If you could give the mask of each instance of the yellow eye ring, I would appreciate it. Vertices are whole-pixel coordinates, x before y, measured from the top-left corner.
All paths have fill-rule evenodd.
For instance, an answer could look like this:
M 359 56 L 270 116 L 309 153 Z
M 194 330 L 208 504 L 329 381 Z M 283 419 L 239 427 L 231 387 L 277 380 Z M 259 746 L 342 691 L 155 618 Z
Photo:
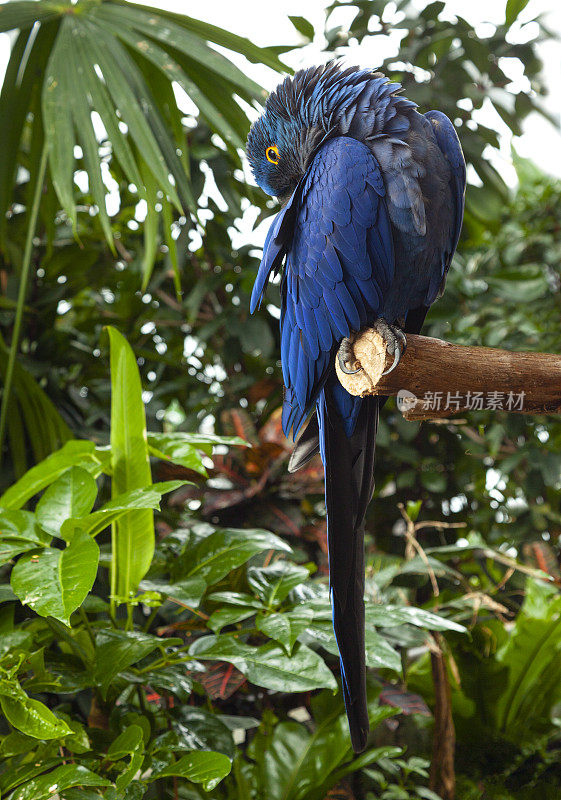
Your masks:
M 267 147 L 265 154 L 268 161 L 273 164 L 278 165 L 280 160 L 280 157 L 278 148 L 275 144 L 271 146 Z

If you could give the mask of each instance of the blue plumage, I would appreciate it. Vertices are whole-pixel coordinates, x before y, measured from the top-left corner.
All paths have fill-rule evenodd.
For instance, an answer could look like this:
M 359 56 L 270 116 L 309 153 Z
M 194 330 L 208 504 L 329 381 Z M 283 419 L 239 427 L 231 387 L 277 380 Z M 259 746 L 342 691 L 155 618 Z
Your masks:
M 401 87 L 378 73 L 356 68 L 342 69 L 335 63 L 301 71 L 286 79 L 267 100 L 265 111 L 249 132 L 247 152 L 256 180 L 265 191 L 279 197 L 283 206 L 270 227 L 251 299 L 251 312 L 259 306 L 270 274 L 284 267 L 281 285 L 281 357 L 285 394 L 282 418 L 283 429 L 296 435 L 315 408 L 316 413 L 302 437 L 301 457 L 297 447 L 291 464 L 304 462 L 318 446 L 324 461 L 331 588 L 335 632 L 341 656 L 343 688 L 353 746 L 358 752 L 365 747 L 368 728 L 365 687 L 363 522 L 373 488 L 374 449 L 379 400 L 351 397 L 339 383 L 334 372 L 334 355 L 342 339 L 372 324 L 380 317 L 417 333 L 429 307 L 441 291 L 460 233 L 464 207 L 465 163 L 454 128 L 441 112 L 418 113 L 415 104 L 399 95 Z

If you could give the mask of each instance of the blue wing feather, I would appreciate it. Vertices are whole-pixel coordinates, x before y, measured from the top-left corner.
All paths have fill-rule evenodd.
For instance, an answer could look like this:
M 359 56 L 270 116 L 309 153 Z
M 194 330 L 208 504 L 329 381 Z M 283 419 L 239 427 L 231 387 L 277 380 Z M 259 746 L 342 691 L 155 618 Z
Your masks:
M 454 203 L 454 217 L 446 249 L 442 254 L 440 275 L 437 271 L 430 283 L 427 295 L 426 305 L 430 306 L 437 296 L 443 279 L 447 273 L 459 240 L 464 213 L 466 178 L 466 168 L 461 146 L 455 128 L 446 115 L 438 111 L 429 111 L 424 116 L 431 124 L 438 146 L 447 159 L 451 169 L 451 178 L 450 182 Z
M 286 389 L 283 426 L 287 434 L 292 424 L 294 434 L 312 407 L 331 366 L 333 349 L 342 338 L 374 321 L 380 312 L 384 291 L 390 286 L 394 272 L 393 243 L 385 199 L 385 191 L 378 163 L 365 145 L 351 138 L 339 137 L 327 142 L 317 154 L 301 184 L 301 192 L 294 215 L 292 240 L 289 244 L 283 281 L 283 299 L 281 353 Z M 354 400 L 344 403 L 339 398 L 344 425 L 351 429 L 357 414 Z M 266 261 L 271 264 L 269 252 Z
M 286 252 L 286 235 L 283 229 L 283 222 L 292 210 L 297 193 L 297 188 L 287 203 L 275 217 L 268 231 L 264 245 L 262 258 L 252 292 L 250 303 L 250 313 L 252 313 L 260 306 L 265 289 L 272 271 L 279 268 Z

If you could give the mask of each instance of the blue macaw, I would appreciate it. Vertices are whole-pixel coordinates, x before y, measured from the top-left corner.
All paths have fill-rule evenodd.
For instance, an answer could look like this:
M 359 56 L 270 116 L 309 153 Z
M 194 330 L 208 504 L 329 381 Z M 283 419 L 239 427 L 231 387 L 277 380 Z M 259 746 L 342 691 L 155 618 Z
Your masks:
M 262 116 L 251 126 L 246 151 L 257 184 L 266 192 L 281 199 L 282 207 L 269 229 L 251 299 L 251 313 L 260 305 L 270 275 L 283 269 L 281 285 L 281 355 L 285 392 L 282 419 L 285 434 L 293 433 L 297 443 L 288 468 L 294 471 L 319 450 L 324 464 L 331 596 L 334 630 L 340 653 L 342 683 L 353 748 L 357 753 L 365 749 L 369 727 L 367 710 L 364 641 L 364 516 L 373 491 L 374 448 L 381 398 L 354 398 L 339 384 L 334 367 L 336 353 L 345 372 L 352 371 L 352 338 L 365 327 L 377 327 L 396 363 L 403 352 L 404 332 L 419 332 L 430 305 L 440 296 L 459 237 L 463 218 L 466 172 L 462 150 L 452 122 L 441 112 L 418 113 L 416 104 L 400 95 L 401 86 L 377 72 L 330 63 L 288 76 L 268 98 Z M 297 439 L 307 418 L 309 423 Z

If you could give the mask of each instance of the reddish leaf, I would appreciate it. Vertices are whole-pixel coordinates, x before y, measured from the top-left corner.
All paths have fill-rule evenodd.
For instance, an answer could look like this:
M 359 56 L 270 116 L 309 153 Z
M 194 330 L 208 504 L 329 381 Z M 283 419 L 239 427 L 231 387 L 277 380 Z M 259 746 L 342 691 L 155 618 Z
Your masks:
M 246 682 L 246 678 L 236 667 L 229 663 L 225 662 L 217 662 L 209 665 L 206 672 L 201 678 L 201 682 L 207 693 L 211 699 L 227 699 L 231 696 Z
M 243 409 L 238 408 L 226 410 L 221 413 L 221 421 L 224 434 L 238 436 L 254 445 L 258 443 L 256 430 L 249 413 Z
M 554 551 L 548 543 L 541 541 L 537 541 L 524 544 L 523 549 L 523 553 L 526 561 L 539 569 L 555 578 L 556 582 L 561 582 L 561 574 Z
M 386 684 L 380 694 L 379 699 L 380 704 L 389 706 L 399 708 L 404 715 L 409 715 L 416 714 L 430 717 L 432 715 L 427 705 L 422 697 L 402 689 L 398 686 L 394 686 L 390 684 Z
M 345 781 L 342 781 L 330 790 L 328 794 L 325 796 L 324 800 L 355 800 L 355 796 L 352 791 L 349 784 Z

